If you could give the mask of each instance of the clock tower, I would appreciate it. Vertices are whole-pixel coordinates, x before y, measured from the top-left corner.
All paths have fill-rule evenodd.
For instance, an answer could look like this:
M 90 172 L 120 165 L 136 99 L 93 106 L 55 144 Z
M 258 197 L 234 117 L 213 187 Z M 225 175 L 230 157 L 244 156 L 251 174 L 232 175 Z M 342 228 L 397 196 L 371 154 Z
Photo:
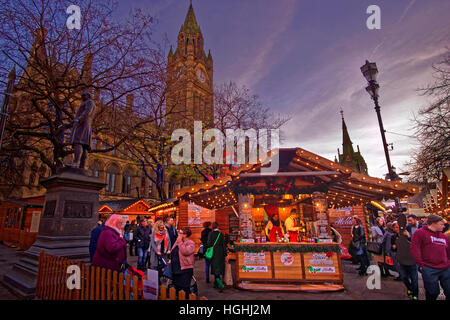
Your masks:
M 189 129 L 193 128 L 193 120 L 202 121 L 204 127 L 212 127 L 214 114 L 213 85 L 213 61 L 210 51 L 207 56 L 204 50 L 204 40 L 199 26 L 196 19 L 193 7 L 191 2 L 184 23 L 179 31 L 176 51 L 174 53 L 171 47 L 168 57 L 167 97 L 166 108 L 172 125 Z

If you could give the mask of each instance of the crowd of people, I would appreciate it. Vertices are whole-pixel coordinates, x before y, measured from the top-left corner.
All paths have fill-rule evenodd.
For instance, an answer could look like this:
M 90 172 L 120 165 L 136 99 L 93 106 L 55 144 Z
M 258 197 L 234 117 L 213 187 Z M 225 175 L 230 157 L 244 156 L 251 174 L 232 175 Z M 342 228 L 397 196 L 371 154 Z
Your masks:
M 196 247 L 194 241 L 190 239 L 192 232 L 190 228 L 186 227 L 179 230 L 175 227 L 173 217 L 167 217 L 164 221 L 160 219 L 155 220 L 149 219 L 129 222 L 127 217 L 113 214 L 103 223 L 99 222 L 98 226 L 91 232 L 90 247 L 91 264 L 97 266 L 119 272 L 125 272 L 130 266 L 127 262 L 127 254 L 138 257 L 136 270 L 142 275 L 149 268 L 158 271 L 159 278 L 165 277 L 170 279 L 177 292 L 181 290 L 185 291 L 187 295 L 191 293 L 191 284 L 194 273 L 195 254 L 199 253 L 204 260 L 206 282 L 210 284 L 210 274 L 214 276 L 214 288 L 222 291 L 224 287 L 225 264 L 228 260 L 227 255 L 227 243 L 224 235 L 220 230 L 217 222 L 205 222 L 201 237 L 201 243 L 200 252 L 196 252 Z M 208 259 L 205 255 L 208 248 L 212 248 L 212 256 Z
M 395 221 L 390 215 L 386 222 L 381 216 L 375 220 L 375 225 L 371 227 L 371 242 L 367 242 L 363 224 L 358 216 L 353 216 L 352 236 L 349 251 L 359 265 L 358 271 L 361 276 L 366 275 L 370 264 L 369 251 L 380 268 L 382 277 L 394 276 L 389 271 L 395 271 L 400 275 L 393 280 L 403 281 L 408 295 L 413 300 L 419 300 L 419 280 L 418 273 L 421 272 L 425 291 L 426 300 L 436 300 L 440 293 L 440 285 L 443 289 L 446 299 L 450 301 L 450 237 L 449 224 L 441 217 L 437 215 L 431 215 L 425 220 L 420 221 L 415 215 L 403 216 L 399 215 Z M 402 218 L 406 225 L 402 226 Z
M 222 291 L 224 287 L 225 266 L 228 261 L 227 252 L 227 239 L 221 231 L 217 222 L 204 222 L 201 234 L 201 246 L 197 253 L 194 241 L 190 239 L 192 232 L 188 226 L 178 231 L 171 216 L 163 220 L 143 219 L 129 223 L 126 217 L 114 214 L 104 222 L 99 224 L 91 233 L 90 250 L 91 261 L 93 265 L 120 272 L 129 266 L 127 262 L 127 254 L 138 257 L 137 268 L 142 274 L 149 268 L 158 271 L 159 277 L 170 278 L 177 291 L 184 290 L 187 294 L 191 293 L 191 280 L 193 279 L 195 255 L 198 254 L 204 261 L 206 283 L 210 283 L 210 276 L 214 277 L 214 288 Z M 395 219 L 378 217 L 370 230 L 370 237 L 366 236 L 364 225 L 358 216 L 354 216 L 349 251 L 355 262 L 359 264 L 359 275 L 365 276 L 370 263 L 370 252 L 380 268 L 382 277 L 393 277 L 398 281 L 403 281 L 408 295 L 412 300 L 419 300 L 419 273 L 421 273 L 427 300 L 436 300 L 442 287 L 447 300 L 450 300 L 450 237 L 449 224 L 439 215 L 429 215 L 426 221 L 419 221 L 415 215 L 401 217 L 402 213 Z M 276 217 L 272 222 L 272 230 L 278 226 Z M 397 277 L 391 274 L 391 270 L 399 273 Z M 338 242 L 337 232 L 332 233 Z M 212 249 L 212 255 L 207 254 Z M 270 237 L 274 233 L 268 232 Z M 372 240 L 367 242 L 367 237 Z

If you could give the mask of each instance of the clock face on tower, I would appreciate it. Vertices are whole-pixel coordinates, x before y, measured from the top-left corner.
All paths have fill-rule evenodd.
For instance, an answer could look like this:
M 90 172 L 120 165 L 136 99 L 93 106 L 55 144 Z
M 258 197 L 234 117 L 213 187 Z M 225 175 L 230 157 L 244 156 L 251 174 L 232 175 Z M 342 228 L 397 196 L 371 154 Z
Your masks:
M 202 82 L 204 83 L 206 80 L 206 78 L 204 72 L 200 69 L 198 69 L 196 74 L 198 79 Z

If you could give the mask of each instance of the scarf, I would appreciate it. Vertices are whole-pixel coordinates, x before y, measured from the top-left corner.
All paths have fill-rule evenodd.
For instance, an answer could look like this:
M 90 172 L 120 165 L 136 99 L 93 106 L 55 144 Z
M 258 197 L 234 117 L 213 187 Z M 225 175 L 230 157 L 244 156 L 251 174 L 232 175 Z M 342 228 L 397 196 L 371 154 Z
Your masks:
M 161 252 L 161 245 L 164 240 L 164 251 L 165 253 L 168 249 L 168 239 L 167 235 L 166 230 L 161 230 L 163 231 L 157 231 L 159 232 L 155 233 L 155 242 L 157 247 L 157 251 L 160 252 Z

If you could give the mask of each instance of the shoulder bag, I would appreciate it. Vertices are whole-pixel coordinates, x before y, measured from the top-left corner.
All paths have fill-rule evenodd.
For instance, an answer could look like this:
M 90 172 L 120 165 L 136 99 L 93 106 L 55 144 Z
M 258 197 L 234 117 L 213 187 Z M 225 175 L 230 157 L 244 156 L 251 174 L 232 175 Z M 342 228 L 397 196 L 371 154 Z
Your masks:
M 205 257 L 206 259 L 211 260 L 213 256 L 213 251 L 214 247 L 216 244 L 221 234 L 220 231 L 214 243 L 214 245 L 206 250 Z

